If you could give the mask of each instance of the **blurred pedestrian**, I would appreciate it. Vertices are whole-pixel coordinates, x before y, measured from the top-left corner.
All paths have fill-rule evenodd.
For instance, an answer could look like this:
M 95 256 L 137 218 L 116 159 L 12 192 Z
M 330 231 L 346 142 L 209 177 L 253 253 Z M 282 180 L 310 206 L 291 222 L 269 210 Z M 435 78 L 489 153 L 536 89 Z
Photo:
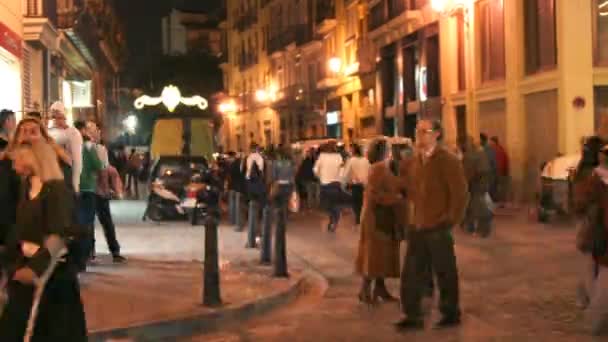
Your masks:
M 341 210 L 344 205 L 349 205 L 351 200 L 349 196 L 342 191 L 342 184 L 341 169 L 343 166 L 343 159 L 337 150 L 336 142 L 332 140 L 323 145 L 321 149 L 321 153 L 315 164 L 314 169 L 315 175 L 319 178 L 321 186 L 321 192 L 320 197 L 322 201 L 322 206 L 329 214 L 329 222 L 327 228 L 328 232 L 334 232 L 338 226 L 341 214 Z
M 350 187 L 352 195 L 352 205 L 355 221 L 356 229 L 361 223 L 361 213 L 363 205 L 365 187 L 367 183 L 370 166 L 368 159 L 363 156 L 361 146 L 357 145 L 353 145 L 353 156 L 349 158 L 346 164 L 344 174 L 345 181 Z
M 247 193 L 249 203 L 248 220 L 248 233 L 247 248 L 256 248 L 256 237 L 258 234 L 258 226 L 261 210 L 266 205 L 267 195 L 267 187 L 265 171 L 265 161 L 260 152 L 261 148 L 254 142 L 251 146 L 251 152 L 246 159 L 245 166 L 245 174 Z
M 126 184 L 126 192 L 132 196 L 136 199 L 139 199 L 139 174 L 141 170 L 142 164 L 142 159 L 137 152 L 135 148 L 132 148 L 129 155 L 127 163 Z
M 122 183 L 118 174 L 115 168 L 109 164 L 108 151 L 101 141 L 101 133 L 94 123 L 89 123 L 91 132 L 91 139 L 95 146 L 99 160 L 101 161 L 102 167 L 98 174 L 95 203 L 96 201 L 96 215 L 102 227 L 106 241 L 114 263 L 123 263 L 127 260 L 120 254 L 120 245 L 116 236 L 116 230 L 111 211 L 110 200 L 114 197 L 122 198 L 123 194 Z M 94 250 L 92 254 L 92 259 L 95 260 L 96 255 Z M 92 243 L 95 245 L 95 238 Z
M 408 194 L 414 202 L 415 212 L 414 224 L 408 234 L 408 246 L 402 273 L 402 284 L 401 309 L 407 317 L 395 324 L 398 330 L 422 329 L 424 326 L 421 305 L 421 299 L 427 282 L 425 270 L 427 270 L 429 255 L 440 292 L 440 310 L 443 317 L 436 325 L 436 329 L 460 324 L 459 283 L 454 244 L 451 230 L 454 225 L 462 222 L 468 198 L 466 180 L 461 162 L 452 154 L 438 144 L 442 134 L 441 123 L 422 120 L 417 123 L 416 134 L 417 154 L 412 165 L 411 182 L 408 187 Z
M 313 209 L 318 207 L 319 203 L 319 187 L 318 182 L 314 173 L 315 157 L 315 152 L 313 148 L 311 148 L 306 151 L 306 155 L 299 167 L 298 172 L 296 177 L 297 181 L 302 183 L 303 185 L 306 196 L 306 205 L 308 209 Z
M 498 177 L 497 156 L 495 151 L 490 144 L 488 137 L 485 133 L 480 133 L 480 143 L 481 147 L 486 154 L 490 171 L 488 180 L 489 192 L 490 196 L 493 201 L 497 201 L 497 181 Z
M 19 177 L 15 172 L 13 168 L 12 161 L 6 152 L 11 138 L 13 137 L 16 126 L 14 111 L 4 110 L 0 112 L 0 204 L 0 235 L 0 283 L 2 283 L 4 275 L 4 271 L 6 246 L 5 244 L 8 237 L 13 231 L 16 219 L 16 212 L 20 183 Z
M 356 271 L 363 277 L 359 298 L 362 303 L 371 304 L 379 300 L 387 302 L 396 300 L 388 291 L 385 284 L 385 278 L 399 278 L 400 254 L 400 242 L 397 231 L 400 227 L 398 216 L 402 214 L 396 211 L 398 202 L 405 201 L 401 191 L 405 191 L 405 183 L 393 174 L 390 168 L 390 151 L 386 139 L 378 139 L 371 142 L 369 154 L 373 156 L 373 162 L 369 168 L 369 177 L 363 198 L 364 202 L 361 218 L 361 226 L 356 264 Z M 374 287 L 372 293 L 372 282 L 374 282 Z
M 63 167 L 65 175 L 67 172 L 71 173 L 72 181 L 72 188 L 76 194 L 80 192 L 80 178 L 82 170 L 82 156 L 83 142 L 82 137 L 77 128 L 68 125 L 64 104 L 58 101 L 54 103 L 50 108 L 52 123 L 51 127 L 49 130 L 49 135 L 53 138 L 55 142 L 65 150 L 71 159 L 71 167 L 67 168 L 65 164 Z
M 9 249 L 9 272 L 11 280 L 8 285 L 9 300 L 0 319 L 0 341 L 23 341 L 29 319 L 33 322 L 32 341 L 87 341 L 87 335 L 84 309 L 80 296 L 79 286 L 75 270 L 67 253 L 66 240 L 72 225 L 72 215 L 73 197 L 65 183 L 63 174 L 58 163 L 58 158 L 51 145 L 41 139 L 31 145 L 24 143 L 15 148 L 12 155 L 16 172 L 25 178 L 26 189 L 19 203 L 15 233 L 7 245 Z M 36 317 L 30 317 L 32 312 L 37 313 Z M 32 310 L 32 305 L 38 305 L 36 310 Z
M 509 158 L 506 150 L 501 144 L 497 136 L 493 136 L 491 139 L 491 146 L 495 151 L 497 167 L 497 183 L 496 196 L 495 201 L 499 202 L 502 207 L 508 200 L 509 194 L 509 188 L 510 180 L 509 176 L 510 168 Z
M 482 237 L 488 237 L 490 233 L 492 224 L 493 214 L 491 209 L 488 205 L 487 197 L 490 186 L 489 182 L 491 178 L 491 171 L 487 157 L 487 155 L 481 147 L 475 142 L 473 136 L 468 136 L 466 143 L 462 148 L 463 154 L 463 165 L 466 179 L 468 183 L 469 201 L 463 224 L 465 231 L 472 234 L 477 234 Z
M 96 199 L 97 181 L 99 173 L 102 169 L 102 164 L 98 156 L 96 148 L 92 138 L 95 134 L 96 126 L 92 121 L 87 123 L 75 123 L 75 127 L 83 127 L 81 130 L 84 143 L 82 150 L 82 169 L 80 183 L 80 190 L 78 198 L 77 213 L 78 222 L 84 230 L 84 235 L 80 243 L 81 249 L 80 271 L 85 271 L 87 262 L 90 261 L 94 253 L 94 247 L 95 241 L 94 232 L 94 228 L 96 209 Z

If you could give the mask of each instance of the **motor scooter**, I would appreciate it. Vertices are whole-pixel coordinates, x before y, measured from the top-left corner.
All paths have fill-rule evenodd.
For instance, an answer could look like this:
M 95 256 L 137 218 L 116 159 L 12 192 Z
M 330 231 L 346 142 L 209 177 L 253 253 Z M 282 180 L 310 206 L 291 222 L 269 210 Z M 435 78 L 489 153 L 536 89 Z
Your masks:
M 181 198 L 175 193 L 165 187 L 164 182 L 160 179 L 156 179 L 151 185 L 151 190 L 148 199 L 148 204 L 143 219 L 149 218 L 151 220 L 157 222 L 169 220 L 182 220 L 186 218 L 187 214 L 183 207 Z
M 206 171 L 202 173 L 193 174 L 191 181 L 186 187 L 186 196 L 181 203 L 181 207 L 186 211 L 190 223 L 194 226 L 205 220 L 207 218 L 212 216 L 219 220 L 220 218 L 220 211 L 219 207 L 221 194 L 219 180 L 216 179 L 211 171 Z

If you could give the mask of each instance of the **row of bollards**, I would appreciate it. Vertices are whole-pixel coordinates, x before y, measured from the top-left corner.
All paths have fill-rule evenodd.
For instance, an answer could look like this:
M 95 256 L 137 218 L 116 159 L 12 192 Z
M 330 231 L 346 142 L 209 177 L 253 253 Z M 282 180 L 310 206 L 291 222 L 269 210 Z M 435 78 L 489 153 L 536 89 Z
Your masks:
M 287 207 L 273 208 L 270 204 L 266 204 L 262 210 L 262 231 L 260 251 L 261 264 L 268 265 L 272 264 L 272 224 L 275 219 L 277 223 L 274 242 L 274 266 L 273 277 L 289 277 L 287 262 L 286 239 Z M 219 256 L 218 239 L 218 228 L 220 216 L 218 207 L 217 212 L 210 213 L 205 220 L 205 243 L 203 301 L 204 306 L 216 307 L 221 305 Z M 234 225 L 236 232 L 242 232 L 244 227 L 243 216 L 243 197 L 241 193 L 231 190 L 228 195 L 229 209 L 229 224 Z M 251 200 L 249 204 L 248 213 L 248 227 L 246 248 L 256 248 L 256 235 L 260 206 L 260 202 Z
M 260 250 L 260 262 L 266 266 L 272 263 L 272 246 L 273 241 L 272 236 L 272 230 L 273 222 L 277 223 L 275 231 L 274 248 L 274 277 L 288 277 L 286 250 L 286 233 L 287 211 L 286 207 L 274 208 L 270 203 L 266 203 L 262 209 L 260 201 L 251 200 L 248 205 L 247 226 L 248 226 L 246 248 L 257 248 L 256 236 L 259 220 L 258 220 L 260 209 L 262 210 Z M 229 220 L 230 224 L 234 225 L 236 231 L 240 232 L 244 229 L 243 214 L 243 195 L 233 190 L 229 195 Z

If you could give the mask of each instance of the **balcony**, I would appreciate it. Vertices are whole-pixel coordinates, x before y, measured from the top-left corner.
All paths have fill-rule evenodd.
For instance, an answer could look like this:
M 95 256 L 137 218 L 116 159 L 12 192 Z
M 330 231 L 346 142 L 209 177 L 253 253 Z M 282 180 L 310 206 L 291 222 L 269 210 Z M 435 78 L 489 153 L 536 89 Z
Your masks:
M 405 12 L 407 8 L 406 4 L 406 0 L 388 0 L 387 6 L 388 8 L 388 19 L 390 20 L 395 18 L 399 16 L 404 12 Z
M 53 26 L 57 26 L 57 0 L 26 0 L 26 12 L 25 17 L 30 18 L 40 18 L 45 17 Z
M 322 106 L 323 97 L 315 90 L 313 86 L 309 87 L 304 84 L 295 84 L 281 89 L 277 94 L 277 98 L 271 105 L 274 109 L 287 108 L 299 109 L 305 111 L 312 111 Z
M 240 57 L 239 70 L 243 71 L 249 68 L 258 63 L 258 58 L 257 54 L 251 52 L 249 53 L 242 53 Z
M 251 10 L 245 14 L 240 16 L 235 23 L 235 28 L 240 32 L 242 32 L 246 30 L 252 26 L 253 24 L 257 23 L 258 18 L 257 11 L 255 10 Z
M 337 23 L 336 17 L 335 0 L 326 0 L 317 2 L 316 11 L 315 21 L 316 27 L 316 32 L 319 34 L 325 34 L 327 33 L 336 27 Z
M 23 19 L 23 29 L 24 39 L 30 43 L 39 47 L 44 47 L 48 49 L 54 49 L 58 34 L 55 28 L 57 23 L 56 0 L 28 0 L 26 3 L 27 6 L 25 15 Z
M 371 7 L 368 22 L 368 31 L 371 39 L 375 39 L 379 36 L 389 32 L 406 30 L 407 24 L 411 21 L 417 21 L 421 19 L 421 12 L 415 9 L 426 0 L 381 0 Z
M 300 24 L 296 25 L 293 25 L 286 29 L 282 30 L 280 34 L 271 38 L 268 43 L 268 52 L 271 54 L 275 52 L 279 51 L 285 48 L 290 44 L 294 43 L 298 46 L 303 45 L 313 40 L 314 38 L 311 27 L 306 24 Z

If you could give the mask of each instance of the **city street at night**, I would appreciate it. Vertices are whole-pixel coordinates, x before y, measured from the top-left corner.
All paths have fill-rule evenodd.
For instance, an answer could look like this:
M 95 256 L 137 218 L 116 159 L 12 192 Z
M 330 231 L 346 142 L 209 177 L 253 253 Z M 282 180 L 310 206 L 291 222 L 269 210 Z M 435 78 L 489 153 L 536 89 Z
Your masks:
M 408 340 L 429 341 L 441 338 L 450 341 L 527 341 L 540 340 L 563 341 L 585 341 L 591 339 L 584 334 L 582 311 L 576 307 L 576 285 L 585 262 L 574 246 L 575 229 L 566 225 L 542 225 L 528 222 L 525 210 L 519 210 L 497 217 L 496 233 L 487 239 L 466 235 L 458 229 L 454 230 L 460 277 L 463 323 L 461 327 L 438 332 L 430 330 L 431 323 L 439 317 L 436 306 L 428 300 L 424 303 L 427 313 L 427 328 L 425 332 L 402 334 L 395 331 L 392 325 L 400 316 L 397 304 L 383 303 L 371 308 L 358 303 L 356 296 L 361 281 L 353 271 L 358 235 L 350 226 L 349 216 L 333 235 L 320 228 L 324 217 L 316 212 L 306 212 L 294 216 L 288 226 L 288 246 L 290 262 L 318 273 L 326 279 L 327 285 L 315 280 L 303 289 L 295 300 L 261 317 L 222 326 L 219 332 L 175 340 L 187 341 L 398 341 L 407 336 Z M 185 224 L 142 224 L 137 218 L 143 207 L 134 202 L 116 202 L 113 208 L 119 225 L 118 232 L 126 256 L 142 256 L 167 260 L 184 260 L 199 259 L 202 254 L 203 227 L 193 229 Z M 244 243 L 246 233 L 232 234 L 232 228 L 223 225 L 220 230 Z M 398 297 L 398 280 L 390 280 L 389 284 L 391 293 Z M 98 249 L 102 254 L 105 246 L 102 235 L 98 231 Z M 224 240 L 221 244 L 233 244 Z

